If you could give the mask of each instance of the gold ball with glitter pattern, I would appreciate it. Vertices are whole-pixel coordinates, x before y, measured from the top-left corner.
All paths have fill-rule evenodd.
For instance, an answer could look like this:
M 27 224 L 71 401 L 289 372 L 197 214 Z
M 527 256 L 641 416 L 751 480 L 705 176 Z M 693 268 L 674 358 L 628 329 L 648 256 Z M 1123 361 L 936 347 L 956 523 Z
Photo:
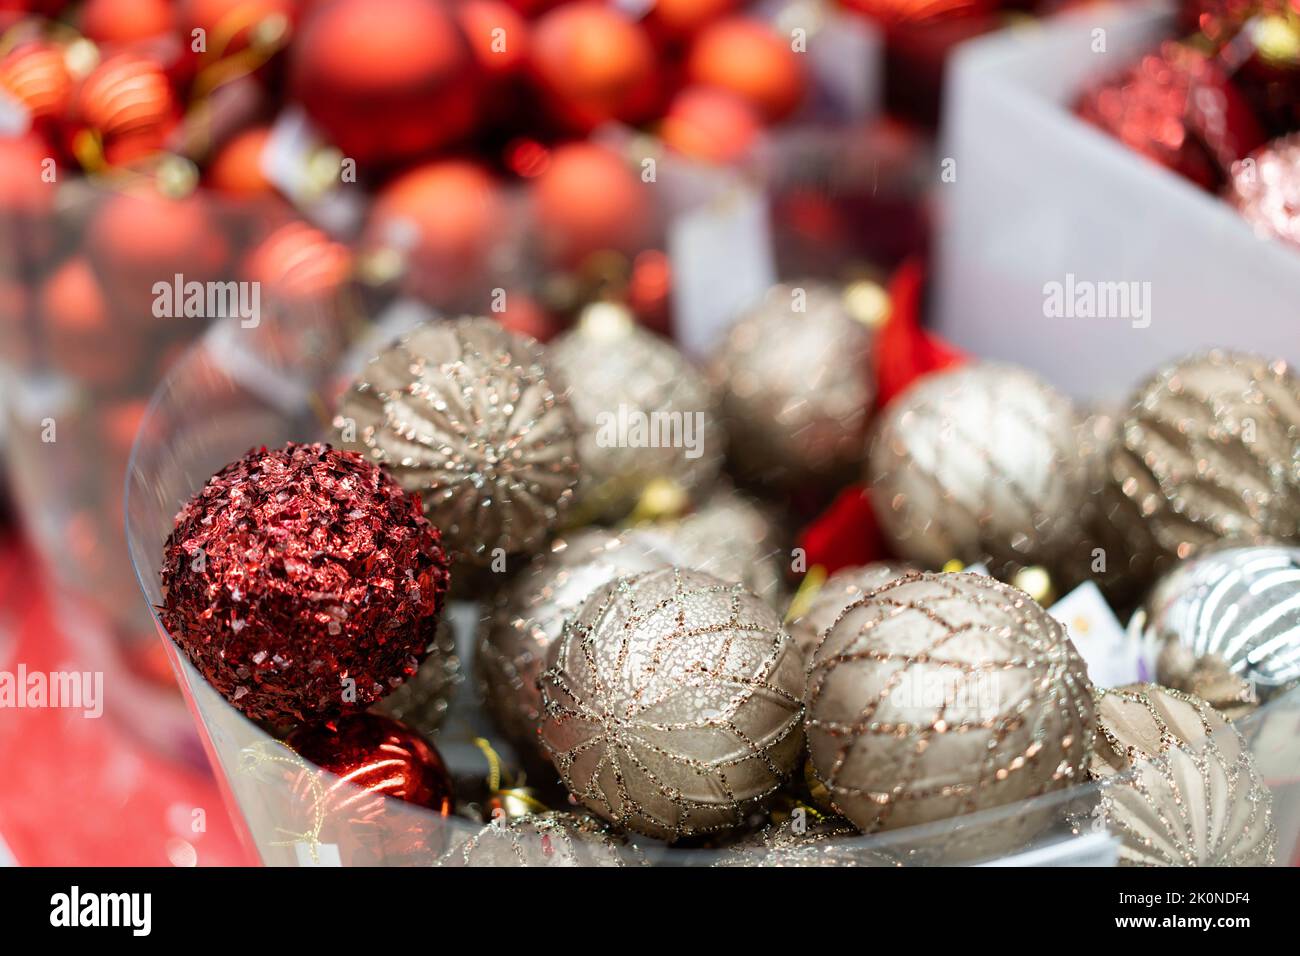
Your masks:
M 490 564 L 499 551 L 508 554 L 536 551 L 559 523 L 573 496 L 578 482 L 577 427 L 562 388 L 547 365 L 544 349 L 531 339 L 511 333 L 487 318 L 468 317 L 423 325 L 375 357 L 345 395 L 334 424 L 343 445 L 385 468 L 407 491 L 420 493 L 426 516 L 442 531 L 444 543 L 459 557 L 477 566 Z
M 872 591 L 847 608 L 819 642 L 810 663 L 806 701 L 809 750 L 817 778 L 827 787 L 834 807 L 866 833 L 949 819 L 1053 792 L 1084 781 L 1096 726 L 1092 693 L 1085 665 L 1060 624 L 1023 592 L 980 574 L 909 573 Z M 963 852 L 985 856 L 1019 847 L 1048 821 L 1041 813 L 1019 813 L 974 836 Z
M 1286 364 L 1246 354 L 1215 351 L 1180 360 L 1155 374 L 1134 393 L 1109 458 L 1109 477 L 1117 503 L 1115 524 L 1133 530 L 1130 550 L 1158 571 L 1216 541 L 1230 539 L 1248 543 L 1300 537 L 1300 380 Z
M 1100 826 L 1120 837 L 1120 864 L 1154 866 L 1271 865 L 1275 856 L 1276 832 L 1272 818 L 1271 795 L 1255 766 L 1246 742 L 1208 703 L 1190 695 L 1146 683 L 1097 692 L 1098 725 L 1095 751 L 1090 763 L 1090 775 L 1101 784 L 1099 802 L 1089 826 Z
M 777 790 L 798 764 L 802 746 L 804 660 L 771 608 L 743 588 L 700 572 L 672 568 L 612 581 L 591 595 L 551 650 L 550 665 L 541 678 L 544 707 L 542 740 L 571 795 L 587 809 L 619 827 L 669 840 L 738 827 Z
M 727 441 L 714 412 L 713 394 L 707 382 L 673 344 L 637 325 L 625 308 L 609 303 L 598 303 L 585 310 L 577 325 L 548 344 L 552 366 L 568 386 L 567 396 L 580 426 L 579 452 L 582 468 L 577 510 L 588 518 L 617 519 L 628 513 L 651 481 L 670 480 L 692 497 L 708 487 L 720 473 Z
M 1087 472 L 1075 449 L 1077 415 L 1071 402 L 1038 377 L 1018 367 L 993 363 L 977 363 L 923 377 L 890 404 L 879 424 L 871 445 L 868 469 L 871 497 L 882 527 L 899 556 L 933 570 L 954 559 L 967 565 L 984 562 L 999 576 L 1029 565 L 1053 566 L 1076 535 L 1079 505 L 1085 495 Z

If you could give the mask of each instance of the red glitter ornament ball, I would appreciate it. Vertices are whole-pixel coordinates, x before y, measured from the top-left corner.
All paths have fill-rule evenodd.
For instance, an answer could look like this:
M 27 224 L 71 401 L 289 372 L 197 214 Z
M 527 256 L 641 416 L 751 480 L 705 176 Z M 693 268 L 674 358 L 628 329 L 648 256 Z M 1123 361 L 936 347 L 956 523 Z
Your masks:
M 383 797 L 400 799 L 432 810 L 446 817 L 452 812 L 453 790 L 451 778 L 438 751 L 414 731 L 398 721 L 376 714 L 360 713 L 341 718 L 335 722 L 301 727 L 288 736 L 287 744 L 301 756 L 341 779 L 326 790 L 327 812 L 344 815 L 348 823 L 365 823 L 383 811 Z
M 368 707 L 413 674 L 433 641 L 449 582 L 449 563 L 437 530 L 423 517 L 419 501 L 359 455 L 335 450 L 325 444 L 290 444 L 279 450 L 254 450 L 220 470 L 181 511 L 163 549 L 161 619 L 171 637 L 210 684 L 249 717 L 277 722 L 305 722 Z
M 1191 48 L 1168 41 L 1157 52 L 1147 55 L 1132 69 L 1085 92 L 1076 106 L 1079 116 L 1106 131 L 1137 152 L 1178 173 L 1206 189 L 1217 189 L 1224 183 L 1231 165 L 1263 143 L 1264 135 L 1244 96 L 1232 85 L 1218 62 Z
M 291 92 L 337 147 L 359 163 L 381 165 L 415 157 L 467 136 L 479 120 L 481 77 L 466 40 L 447 8 L 436 0 L 388 0 L 380 7 L 369 0 L 332 0 L 313 7 L 304 18 L 291 53 L 290 76 Z

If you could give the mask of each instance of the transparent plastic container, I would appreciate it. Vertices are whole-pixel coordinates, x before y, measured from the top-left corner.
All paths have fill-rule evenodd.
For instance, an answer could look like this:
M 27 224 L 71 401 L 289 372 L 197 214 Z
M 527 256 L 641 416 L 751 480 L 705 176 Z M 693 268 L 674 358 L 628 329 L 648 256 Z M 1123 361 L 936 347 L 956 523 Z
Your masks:
M 259 344 L 259 335 L 227 323 L 216 327 L 176 365 L 152 400 L 135 446 L 127 475 L 126 520 L 131 559 L 147 606 L 162 604 L 158 572 L 163 544 L 178 509 L 217 469 L 255 445 L 327 439 L 328 408 L 338 384 L 361 351 L 372 348 L 373 331 L 357 343 L 344 343 L 334 362 L 302 363 L 282 360 Z M 484 824 L 460 816 L 444 818 L 400 801 L 381 797 L 382 813 L 370 800 L 364 816 L 321 796 L 349 786 L 309 765 L 229 705 L 180 655 L 159 624 L 159 631 L 238 825 L 264 863 L 274 865 L 432 865 L 449 849 L 479 833 Z M 1096 787 L 1086 786 L 928 826 L 836 841 L 835 861 L 878 865 L 887 860 L 910 865 L 978 862 L 983 859 L 1026 865 L 1109 865 L 1116 860 L 1116 841 L 1095 821 Z M 1294 691 L 1238 723 L 1272 792 L 1280 863 L 1293 858 L 1300 827 L 1300 691 Z M 487 738 L 509 766 L 513 755 L 480 708 L 472 680 L 462 684 L 434 741 L 460 786 L 480 787 L 487 768 L 477 740 Z M 725 849 L 673 849 L 641 839 L 639 859 L 662 866 L 761 863 L 761 855 Z M 459 651 L 469 673 L 478 613 L 473 604 L 458 604 L 450 609 Z M 1035 835 L 1008 857 L 1006 836 L 1028 822 Z

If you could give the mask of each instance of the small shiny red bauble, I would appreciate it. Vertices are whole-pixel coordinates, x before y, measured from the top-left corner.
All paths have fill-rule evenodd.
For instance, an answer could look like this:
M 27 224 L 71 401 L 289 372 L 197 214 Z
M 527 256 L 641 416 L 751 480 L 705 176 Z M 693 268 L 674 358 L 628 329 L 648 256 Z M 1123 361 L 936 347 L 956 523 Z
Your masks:
M 129 52 L 112 55 L 102 62 L 86 77 L 78 91 L 73 105 L 75 128 L 89 130 L 100 139 L 105 160 L 111 165 L 125 165 L 146 157 L 160 150 L 178 122 L 178 106 L 166 75 L 157 61 L 150 57 Z
M 453 807 L 452 781 L 443 761 L 436 749 L 413 730 L 393 719 L 371 713 L 360 713 L 340 718 L 334 722 L 303 727 L 293 732 L 285 742 L 299 755 L 341 779 L 329 787 L 327 799 L 329 810 L 353 822 L 365 822 L 384 810 L 381 798 L 395 798 L 429 809 L 443 816 L 450 815 Z

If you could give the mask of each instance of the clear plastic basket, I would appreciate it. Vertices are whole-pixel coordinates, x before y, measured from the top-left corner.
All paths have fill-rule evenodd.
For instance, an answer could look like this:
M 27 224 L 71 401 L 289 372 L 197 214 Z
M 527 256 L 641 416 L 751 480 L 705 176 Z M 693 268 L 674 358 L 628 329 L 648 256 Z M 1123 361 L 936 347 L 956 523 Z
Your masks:
M 162 602 L 158 573 L 163 542 L 181 505 L 220 467 L 255 445 L 326 439 L 329 406 L 338 383 L 372 345 L 373 333 L 311 369 L 279 359 L 259 341 L 262 332 L 222 323 L 180 361 L 153 398 L 134 449 L 127 477 L 126 516 L 130 554 L 146 602 L 155 608 Z M 306 763 L 242 715 L 208 686 L 158 626 L 236 820 L 263 862 L 274 865 L 429 864 L 482 829 L 482 822 L 454 816 L 446 818 L 387 797 L 381 814 L 322 811 L 320 795 L 348 786 Z M 878 866 L 883 859 L 909 864 L 976 862 L 983 859 L 1032 865 L 1108 865 L 1116 860 L 1116 839 L 1095 823 L 1096 787 L 1086 786 L 934 825 L 836 841 L 836 859 Z M 1281 863 L 1292 858 L 1300 824 L 1300 693 L 1295 691 L 1238 723 L 1272 791 Z M 511 762 L 510 748 L 487 722 L 471 681 L 461 683 L 448 716 L 434 740 L 457 781 L 480 781 L 487 768 L 476 740 L 486 738 Z M 640 840 L 644 860 L 667 865 L 762 862 L 764 857 L 720 849 L 673 849 Z M 458 647 L 470 671 L 478 609 L 465 603 L 451 608 Z M 1008 858 L 1006 833 L 1027 826 L 1034 835 Z

